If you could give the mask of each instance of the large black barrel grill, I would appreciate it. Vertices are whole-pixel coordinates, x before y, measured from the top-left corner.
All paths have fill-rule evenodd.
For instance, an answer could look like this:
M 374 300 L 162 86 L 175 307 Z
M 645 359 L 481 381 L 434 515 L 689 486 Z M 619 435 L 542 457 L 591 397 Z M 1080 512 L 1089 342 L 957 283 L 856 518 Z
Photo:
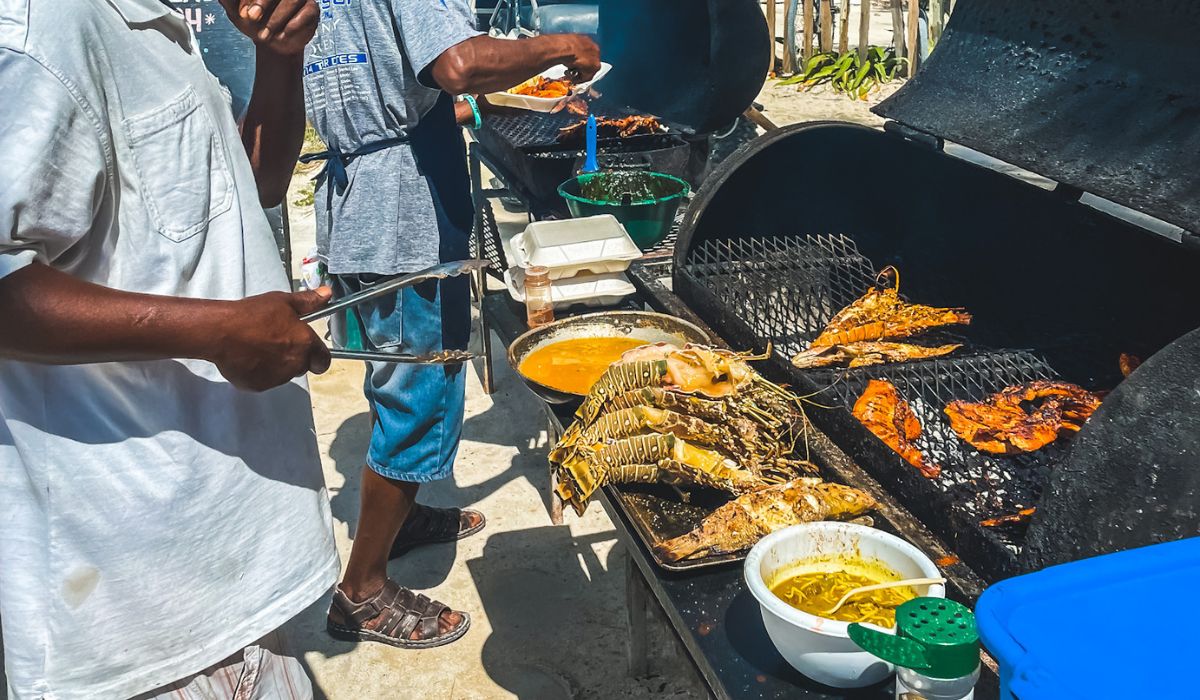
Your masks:
M 890 120 L 883 131 L 837 122 L 801 124 L 763 136 L 712 173 L 684 219 L 675 253 L 674 291 L 730 342 L 746 348 L 774 347 L 773 369 L 811 397 L 810 418 L 987 579 L 995 580 L 1034 566 L 1200 532 L 1200 333 L 1180 339 L 1200 323 L 1200 180 L 1196 168 L 1200 134 L 1200 55 L 1188 49 L 1200 27 L 1200 5 L 1160 0 L 1140 3 L 1016 0 L 1001 3 L 961 0 L 935 54 L 914 80 L 875 110 Z M 975 321 L 953 332 L 965 346 L 947 357 L 845 370 L 798 370 L 789 363 L 839 310 L 867 291 L 882 266 L 898 268 L 903 296 L 919 303 L 968 309 Z M 953 399 L 972 400 L 1030 380 L 1059 378 L 1111 395 L 1077 436 L 1016 457 L 980 453 L 953 433 L 942 409 Z M 848 411 L 871 378 L 888 379 L 911 405 L 925 428 L 917 446 L 943 468 L 940 478 L 926 479 L 863 427 Z M 943 138 L 1039 174 L 1048 179 L 1015 177 L 947 153 Z M 986 527 L 980 521 L 1037 507 L 1032 524 Z M 1117 362 L 1122 353 L 1151 360 L 1125 380 Z M 1099 197 L 1128 209 L 1105 209 Z
M 762 14 L 755 0 L 599 0 L 599 41 L 602 58 L 614 68 L 595 88 L 602 95 L 588 105 L 597 117 L 658 116 L 666 130 L 661 133 L 601 138 L 598 143 L 600 167 L 646 169 L 671 174 L 698 185 L 705 171 L 709 133 L 728 126 L 754 101 L 767 71 L 768 36 Z M 576 173 L 583 164 L 583 147 L 579 140 L 560 140 L 560 130 L 581 120 L 580 116 L 564 111 L 552 114 L 531 112 L 490 116 L 476 134 L 483 161 L 528 205 L 534 217 L 566 216 L 566 206 L 555 190 L 561 183 Z

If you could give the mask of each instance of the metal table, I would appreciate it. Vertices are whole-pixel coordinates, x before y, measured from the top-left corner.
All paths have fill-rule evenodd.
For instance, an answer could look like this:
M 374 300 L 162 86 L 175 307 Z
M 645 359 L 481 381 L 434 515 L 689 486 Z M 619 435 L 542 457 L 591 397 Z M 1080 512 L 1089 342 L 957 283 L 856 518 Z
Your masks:
M 791 668 L 776 651 L 763 626 L 758 604 L 743 585 L 741 567 L 736 564 L 699 570 L 689 573 L 668 573 L 657 568 L 629 522 L 612 500 L 607 486 L 595 496 L 610 518 L 626 558 L 630 674 L 644 676 L 647 669 L 647 607 L 651 599 L 660 607 L 711 693 L 718 698 L 864 699 L 883 700 L 893 697 L 891 681 L 865 689 L 846 691 L 819 685 Z M 640 301 L 705 327 L 660 281 L 669 274 L 669 259 L 648 263 L 634 263 L 630 276 L 639 290 Z M 851 463 L 838 470 L 848 482 L 872 492 L 881 499 L 881 509 L 890 522 L 901 522 L 908 537 L 926 551 L 937 553 L 945 551 L 928 532 L 884 494 L 877 483 Z M 526 330 L 522 308 L 501 291 L 483 295 L 482 310 L 490 326 L 506 345 Z M 552 439 L 573 418 L 568 411 L 545 405 Z M 986 700 L 998 697 L 997 676 L 984 670 L 975 697 Z M 957 596 L 973 601 L 980 592 L 977 579 L 968 570 L 956 578 L 967 583 Z

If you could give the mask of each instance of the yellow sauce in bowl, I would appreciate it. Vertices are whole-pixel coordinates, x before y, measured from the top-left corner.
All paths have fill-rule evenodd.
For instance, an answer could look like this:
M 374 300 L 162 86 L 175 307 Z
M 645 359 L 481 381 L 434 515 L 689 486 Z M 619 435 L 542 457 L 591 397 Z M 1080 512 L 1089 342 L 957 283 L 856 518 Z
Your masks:
M 895 627 L 895 608 L 918 595 L 908 586 L 865 592 L 853 596 L 833 614 L 827 613 L 847 592 L 855 588 L 892 581 L 899 581 L 902 577 L 878 560 L 846 559 L 837 562 L 837 569 L 832 571 L 827 567 L 815 570 L 804 562 L 800 562 L 777 576 L 769 588 L 779 598 L 793 607 L 816 616 L 847 622 L 863 622 L 885 627 Z
M 625 351 L 648 344 L 646 341 L 627 337 L 597 337 L 568 339 L 547 345 L 532 352 L 522 361 L 518 369 L 523 376 L 555 390 L 578 395 L 585 395 L 613 362 L 617 361 Z

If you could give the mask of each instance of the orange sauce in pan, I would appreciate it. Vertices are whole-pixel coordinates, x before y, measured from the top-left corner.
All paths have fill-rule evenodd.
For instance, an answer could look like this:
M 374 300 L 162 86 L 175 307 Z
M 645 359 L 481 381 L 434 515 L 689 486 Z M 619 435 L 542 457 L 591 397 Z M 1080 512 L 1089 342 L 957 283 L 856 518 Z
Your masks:
M 617 361 L 625 351 L 648 344 L 646 341 L 624 337 L 597 337 L 569 339 L 542 347 L 529 354 L 519 367 L 520 373 L 526 377 L 556 390 L 579 395 L 585 395 L 613 362 Z

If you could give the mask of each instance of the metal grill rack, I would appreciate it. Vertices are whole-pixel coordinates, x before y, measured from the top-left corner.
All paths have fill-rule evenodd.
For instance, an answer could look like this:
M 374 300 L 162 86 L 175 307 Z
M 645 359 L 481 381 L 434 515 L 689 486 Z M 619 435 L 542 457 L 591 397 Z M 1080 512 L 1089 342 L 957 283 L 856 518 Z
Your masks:
M 1014 573 L 1026 525 L 984 528 L 979 521 L 1035 506 L 1054 464 L 1061 460 L 1069 446 L 1062 439 L 1029 455 L 1001 456 L 980 453 L 953 433 L 942 408 L 952 400 L 977 401 L 1009 385 L 1059 377 L 1049 365 L 1029 352 L 966 345 L 949 357 L 852 369 L 796 370 L 788 360 L 807 345 L 839 310 L 865 293 L 876 277 L 876 269 L 848 237 L 835 235 L 707 240 L 692 248 L 676 278 L 700 315 L 734 342 L 760 349 L 769 343 L 775 348 L 774 364 L 812 395 L 811 402 L 840 410 L 810 409 L 810 417 L 880 479 L 892 485 L 905 504 L 967 555 L 973 553 L 976 567 L 996 578 Z M 850 415 L 850 409 L 872 378 L 890 381 L 918 415 L 924 430 L 916 445 L 943 469 L 940 478 L 926 479 Z

